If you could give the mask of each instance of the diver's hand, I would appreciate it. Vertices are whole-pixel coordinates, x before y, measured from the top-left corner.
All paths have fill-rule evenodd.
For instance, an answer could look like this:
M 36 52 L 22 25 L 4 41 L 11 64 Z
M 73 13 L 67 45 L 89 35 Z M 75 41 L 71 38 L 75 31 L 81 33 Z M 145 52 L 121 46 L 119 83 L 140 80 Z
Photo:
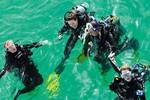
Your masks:
M 108 57 L 111 61 L 114 61 L 115 59 L 115 53 L 111 52 Z
M 48 40 L 44 40 L 39 42 L 40 45 L 44 45 L 49 44 L 49 41 Z
M 63 38 L 63 34 L 59 32 L 58 35 L 58 39 L 61 40 Z

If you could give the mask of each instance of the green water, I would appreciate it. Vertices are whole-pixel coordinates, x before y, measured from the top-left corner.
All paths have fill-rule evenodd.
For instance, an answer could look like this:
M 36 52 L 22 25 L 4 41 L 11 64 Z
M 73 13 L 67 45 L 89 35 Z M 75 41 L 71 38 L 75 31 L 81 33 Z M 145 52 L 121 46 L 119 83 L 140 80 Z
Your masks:
M 107 74 L 101 75 L 99 68 L 98 70 L 99 65 L 91 59 L 86 60 L 83 64 L 76 63 L 76 58 L 81 51 L 82 47 L 81 41 L 78 41 L 69 58 L 65 64 L 66 67 L 60 78 L 60 84 L 59 88 L 57 92 L 57 96 L 51 96 L 49 91 L 46 88 L 46 81 L 48 77 L 54 70 L 60 61 L 63 55 L 63 51 L 66 43 L 69 37 L 67 34 L 61 41 L 57 40 L 57 33 L 63 23 L 63 16 L 66 11 L 70 9 L 74 5 L 84 2 L 84 0 L 24 0 L 0 0 L 0 56 L 0 68 L 2 69 L 5 62 L 3 44 L 5 40 L 12 39 L 16 41 L 19 40 L 18 43 L 23 44 L 48 39 L 50 42 L 50 44 L 37 49 L 33 49 L 34 54 L 32 57 L 37 66 L 45 81 L 44 83 L 31 92 L 20 96 L 17 100 L 113 100 L 117 95 L 109 90 L 108 86 L 116 74 L 112 68 Z M 131 65 L 138 62 L 150 64 L 149 62 L 150 60 L 150 41 L 149 43 L 150 35 L 150 4 L 149 0 L 88 0 L 86 1 L 90 6 L 90 11 L 96 11 L 96 19 L 107 15 L 114 14 L 120 17 L 121 22 L 126 29 L 129 37 L 135 37 L 139 40 L 140 44 L 140 48 L 138 52 L 134 55 L 132 51 L 130 50 L 124 52 L 117 57 L 117 61 L 121 63 L 128 63 Z M 0 100 L 12 100 L 15 95 L 17 90 L 23 87 L 21 81 L 11 73 L 7 73 L 4 77 L 0 79 Z M 149 81 L 145 85 L 145 89 L 147 100 L 150 100 L 149 90 L 150 86 Z

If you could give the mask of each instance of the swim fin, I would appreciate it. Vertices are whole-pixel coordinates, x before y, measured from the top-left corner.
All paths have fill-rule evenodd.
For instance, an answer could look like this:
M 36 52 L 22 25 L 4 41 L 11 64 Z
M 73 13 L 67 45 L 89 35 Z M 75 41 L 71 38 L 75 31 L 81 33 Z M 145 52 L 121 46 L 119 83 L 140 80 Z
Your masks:
M 60 77 L 58 73 L 57 75 L 54 71 L 53 73 L 49 75 L 47 81 L 46 80 L 47 88 L 48 92 L 49 91 L 52 96 L 57 96 L 58 95 L 57 91 L 58 93 L 59 83 Z
M 55 73 L 59 75 L 63 72 L 65 68 L 64 64 L 66 60 L 64 57 L 56 68 L 55 71 Z
M 83 53 L 81 53 L 77 58 L 77 62 L 79 63 L 83 63 L 87 58 L 87 56 Z

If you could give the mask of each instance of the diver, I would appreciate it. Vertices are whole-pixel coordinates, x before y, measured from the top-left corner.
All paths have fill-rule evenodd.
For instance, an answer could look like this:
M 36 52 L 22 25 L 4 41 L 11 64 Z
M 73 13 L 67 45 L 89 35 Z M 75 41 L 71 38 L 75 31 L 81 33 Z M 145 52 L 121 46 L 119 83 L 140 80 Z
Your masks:
M 111 63 L 116 72 L 119 74 L 119 77 L 115 77 L 113 81 L 110 85 L 110 90 L 114 91 L 118 96 L 115 100 L 140 100 L 138 99 L 142 100 L 146 100 L 144 89 L 144 83 L 145 81 L 144 76 L 149 73 L 146 72 L 148 71 L 146 66 L 141 64 L 137 64 L 133 65 L 133 68 L 130 68 L 128 64 L 123 65 L 121 68 L 117 66 L 116 62 L 114 57 L 115 53 L 110 53 L 110 55 L 108 56 Z M 142 69 L 143 67 L 142 71 L 139 71 L 140 66 Z
M 70 31 L 71 35 L 68 40 L 65 47 L 64 53 L 64 57 L 62 59 L 61 63 L 59 65 L 60 65 L 64 64 L 65 60 L 69 57 L 70 54 L 72 49 L 74 48 L 75 44 L 77 41 L 81 36 L 84 32 L 84 27 L 85 29 L 86 23 L 87 23 L 94 19 L 94 16 L 93 18 L 92 13 L 89 13 L 87 12 L 88 4 L 84 3 L 83 4 L 77 5 L 78 6 L 72 8 L 72 10 L 67 12 L 64 16 L 64 22 L 65 24 L 58 33 L 58 39 L 62 39 L 63 35 L 65 32 L 68 33 L 69 33 Z M 57 69 L 59 69 L 58 67 L 60 66 L 58 66 Z
M 66 44 L 64 52 L 64 55 L 61 60 L 57 67 L 55 69 L 54 73 L 53 73 L 49 75 L 47 83 L 48 83 L 47 89 L 53 93 L 57 91 L 59 84 L 60 74 L 64 71 L 65 67 L 64 65 L 66 60 L 68 59 L 72 49 L 73 49 L 76 43 L 80 38 L 84 32 L 84 27 L 85 29 L 86 23 L 87 23 L 94 19 L 93 14 L 94 16 L 94 12 L 87 12 L 88 5 L 87 3 L 83 3 L 83 4 L 78 5 L 72 8 L 71 11 L 66 12 L 64 16 L 64 25 L 60 30 L 58 33 L 58 38 L 59 40 L 63 38 L 64 33 L 65 33 L 69 34 L 70 32 L 70 36 Z M 55 85 L 53 84 L 56 83 Z
M 7 72 L 16 71 L 18 71 L 14 73 L 18 73 L 17 75 L 22 81 L 25 87 L 22 89 L 18 90 L 17 94 L 15 95 L 14 100 L 16 100 L 20 95 L 31 91 L 37 87 L 39 85 L 43 83 L 43 79 L 41 75 L 38 71 L 36 67 L 36 66 L 31 58 L 31 57 L 33 53 L 31 50 L 33 48 L 37 48 L 43 45 L 48 44 L 48 40 L 37 42 L 30 44 L 23 45 L 19 45 L 15 43 L 11 40 L 7 40 L 4 45 L 5 50 L 6 48 L 6 53 L 5 57 L 6 61 L 4 68 L 0 71 L 0 78 Z
M 60 74 L 64 71 L 65 67 L 65 65 L 64 65 L 66 60 L 68 59 L 72 49 L 73 49 L 76 43 L 81 36 L 82 38 L 83 32 L 84 34 L 84 29 L 86 25 L 86 23 L 87 23 L 94 19 L 94 12 L 87 12 L 88 5 L 87 3 L 83 3 L 83 4 L 78 5 L 72 8 L 71 11 L 66 12 L 64 16 L 64 25 L 60 30 L 58 33 L 58 38 L 59 40 L 63 38 L 64 33 L 70 34 L 70 36 L 66 44 L 64 52 L 64 55 L 61 60 L 57 67 L 56 67 L 54 72 L 53 73 L 49 75 L 47 82 L 48 84 L 47 88 L 52 94 L 53 95 L 56 91 L 57 93 L 57 91 L 59 84 Z
M 118 17 L 116 16 L 111 15 L 104 18 L 102 20 L 98 21 L 96 19 L 92 21 L 91 22 L 86 24 L 85 33 L 84 32 L 82 39 L 83 37 L 83 43 L 84 45 L 83 50 L 83 54 L 86 56 L 91 54 L 91 52 L 94 52 L 94 60 L 101 64 L 102 65 L 102 69 L 107 69 L 104 67 L 108 67 L 109 65 L 108 59 L 107 56 L 108 56 L 110 52 L 116 52 L 114 53 L 118 54 L 122 51 L 125 50 L 126 47 L 129 47 L 129 43 L 131 43 L 131 41 L 135 44 L 135 43 L 138 44 L 136 40 L 134 39 L 129 40 L 125 34 L 125 30 L 121 24 Z M 138 48 L 138 45 L 137 45 L 133 45 L 137 47 L 135 47 L 132 49 Z

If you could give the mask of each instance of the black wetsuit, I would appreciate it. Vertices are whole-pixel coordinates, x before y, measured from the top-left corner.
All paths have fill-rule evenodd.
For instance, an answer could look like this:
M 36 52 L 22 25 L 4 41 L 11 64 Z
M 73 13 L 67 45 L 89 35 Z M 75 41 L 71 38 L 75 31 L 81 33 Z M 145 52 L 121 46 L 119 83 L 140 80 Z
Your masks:
M 71 51 L 75 45 L 75 44 L 79 38 L 79 35 L 83 34 L 84 32 L 85 27 L 87 22 L 88 22 L 92 19 L 89 19 L 89 16 L 85 13 L 81 14 L 78 15 L 77 13 L 78 24 L 78 27 L 75 29 L 71 28 L 66 22 L 65 24 L 61 30 L 58 32 L 62 34 L 65 32 L 71 31 L 69 32 L 71 32 L 71 36 L 69 38 L 65 47 L 64 54 L 65 57 L 63 57 L 67 59 L 69 56 L 71 52 Z
M 83 52 L 85 56 L 90 55 L 91 52 L 90 51 L 90 47 L 92 52 L 94 52 L 94 60 L 99 63 L 100 63 L 102 67 L 102 71 L 105 72 L 109 70 L 109 66 L 111 65 L 109 65 L 107 57 L 110 51 L 110 46 L 109 48 L 110 43 L 109 42 L 105 40 L 104 42 L 102 39 L 102 37 L 96 36 L 92 36 L 88 35 L 87 37 L 86 35 L 85 45 L 84 43 Z M 93 43 L 93 47 L 92 48 L 88 43 L 91 41 Z
M 84 45 L 83 49 L 84 55 L 85 55 L 89 54 L 88 50 L 90 46 L 89 45 L 88 43 L 91 41 L 93 43 L 94 53 L 94 60 L 101 64 L 102 66 L 102 70 L 104 71 L 108 71 L 110 65 L 109 64 L 107 56 L 108 56 L 110 52 L 117 52 L 119 51 L 121 47 L 124 43 L 125 39 L 122 43 L 122 41 L 120 41 L 124 34 L 125 34 L 123 30 L 121 30 L 120 22 L 116 23 L 115 24 L 110 22 L 99 22 L 95 20 L 96 21 L 92 21 L 93 27 L 94 27 L 96 32 L 98 32 L 100 33 L 96 36 L 88 35 L 86 36 Z
M 118 98 L 114 99 L 117 100 L 140 100 L 138 99 L 142 100 L 146 100 L 144 92 L 143 81 L 138 80 L 134 80 L 134 78 L 129 82 L 127 82 L 123 79 L 119 77 L 117 77 L 113 79 L 115 80 L 110 84 L 109 88 L 110 86 L 110 90 L 114 91 L 117 95 L 118 93 Z M 142 92 L 141 94 L 137 91 L 142 91 Z
M 19 95 L 24 93 L 29 92 L 35 88 L 37 86 L 43 83 L 43 79 L 41 75 L 36 68 L 35 64 L 33 62 L 30 58 L 32 54 L 31 49 L 34 47 L 38 48 L 37 47 L 41 46 L 40 44 L 36 42 L 36 43 L 25 45 L 21 46 L 16 44 L 17 51 L 14 53 L 13 53 L 6 51 L 6 63 L 4 69 L 0 72 L 0 76 L 1 78 L 3 74 L 4 75 L 6 71 L 13 71 L 11 70 L 16 69 L 19 71 L 17 72 L 19 77 L 20 77 L 22 81 L 25 86 L 26 87 L 18 91 L 14 99 L 15 100 L 16 100 Z
M 65 24 L 59 32 L 59 34 L 63 34 L 65 32 L 69 32 L 70 30 L 71 34 L 71 35 L 68 40 L 66 44 L 64 52 L 64 56 L 59 64 L 56 68 L 55 71 L 57 74 L 61 74 L 63 71 L 65 67 L 64 68 L 64 64 L 66 60 L 67 59 L 68 59 L 72 49 L 73 49 L 76 43 L 79 38 L 79 36 L 83 34 L 84 32 L 84 28 L 85 30 L 86 23 L 90 22 L 92 20 L 87 13 L 79 13 L 81 14 L 77 14 L 78 23 L 78 27 L 75 29 L 72 28 L 68 25 L 69 24 L 65 22 Z
M 148 73 L 147 74 L 147 69 L 143 68 L 141 72 L 140 71 L 136 71 L 140 69 L 136 69 L 137 67 L 135 68 L 134 66 L 132 70 L 131 68 L 132 77 L 132 80 L 129 82 L 126 81 L 120 77 L 118 77 L 114 78 L 114 80 L 110 85 L 110 90 L 114 91 L 118 96 L 115 100 L 139 100 L 140 97 L 140 100 L 146 100 L 145 94 L 144 91 L 144 84 L 145 80 L 144 78 Z M 118 67 L 114 59 L 113 62 L 110 58 L 109 60 L 112 65 L 112 66 L 116 72 L 120 75 L 121 75 L 121 71 L 119 65 Z M 135 65 L 139 67 L 138 68 L 142 65 L 137 64 Z
M 84 49 L 83 49 L 86 56 L 87 51 L 88 43 L 88 42 L 92 41 L 94 44 L 94 46 L 98 47 L 97 50 L 98 51 L 100 51 L 101 50 L 102 52 L 101 48 L 106 49 L 112 49 L 113 52 L 115 52 L 120 49 L 121 49 L 121 47 L 124 43 L 126 38 L 125 33 L 125 31 L 119 21 L 118 21 L 115 23 L 110 22 L 106 21 L 101 21 L 99 22 L 95 20 L 96 21 L 91 21 L 92 25 L 94 23 L 93 27 L 95 28 L 96 32 L 98 32 L 101 34 L 97 36 L 89 36 L 91 35 L 86 36 L 85 42 L 86 41 L 84 45 Z M 103 50 L 104 53 L 107 50 Z M 123 39 L 123 41 L 120 40 Z M 110 45 L 112 47 L 109 47 Z M 108 44 L 109 46 L 107 46 Z

